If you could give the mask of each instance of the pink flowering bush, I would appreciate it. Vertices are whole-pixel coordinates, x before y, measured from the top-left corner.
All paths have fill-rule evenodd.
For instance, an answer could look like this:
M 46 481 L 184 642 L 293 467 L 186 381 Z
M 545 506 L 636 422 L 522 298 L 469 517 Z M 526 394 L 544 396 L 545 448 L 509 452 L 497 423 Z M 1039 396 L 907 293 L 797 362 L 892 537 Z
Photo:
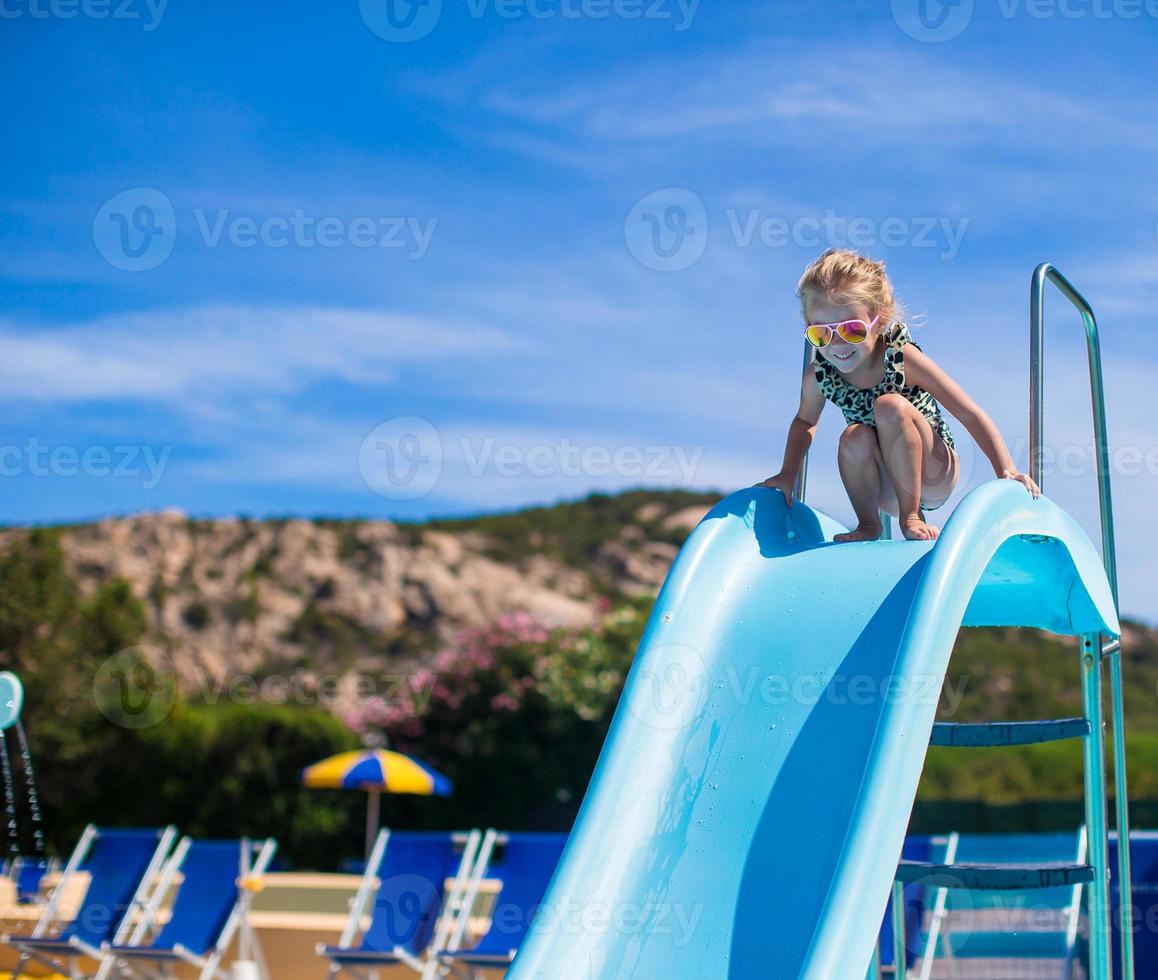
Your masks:
M 451 824 L 486 821 L 513 827 L 556 822 L 559 814 L 572 810 L 585 789 L 645 622 L 647 604 L 640 601 L 613 610 L 606 604 L 598 625 L 584 630 L 548 627 L 524 611 L 506 615 L 488 626 L 466 630 L 409 676 L 408 682 L 390 698 L 366 703 L 346 721 L 362 735 L 382 731 L 393 749 L 415 755 L 449 776 L 456 786 L 453 799 L 439 802 L 438 811 Z

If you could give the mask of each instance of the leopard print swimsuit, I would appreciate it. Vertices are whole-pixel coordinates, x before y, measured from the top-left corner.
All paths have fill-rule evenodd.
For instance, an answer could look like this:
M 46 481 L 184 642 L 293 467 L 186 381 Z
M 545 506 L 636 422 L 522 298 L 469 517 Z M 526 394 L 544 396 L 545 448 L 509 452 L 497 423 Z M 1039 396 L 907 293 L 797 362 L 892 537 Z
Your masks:
M 953 436 L 937 402 L 930 393 L 917 386 L 906 386 L 904 372 L 904 346 L 908 343 L 921 350 L 912 337 L 906 324 L 896 321 L 883 334 L 885 343 L 883 380 L 872 388 L 864 389 L 849 384 L 836 367 L 817 352 L 814 362 L 814 371 L 821 390 L 825 397 L 840 408 L 847 423 L 860 422 L 874 427 L 873 406 L 878 394 L 897 392 L 913 403 L 929 421 L 934 431 L 952 450 L 955 446 Z

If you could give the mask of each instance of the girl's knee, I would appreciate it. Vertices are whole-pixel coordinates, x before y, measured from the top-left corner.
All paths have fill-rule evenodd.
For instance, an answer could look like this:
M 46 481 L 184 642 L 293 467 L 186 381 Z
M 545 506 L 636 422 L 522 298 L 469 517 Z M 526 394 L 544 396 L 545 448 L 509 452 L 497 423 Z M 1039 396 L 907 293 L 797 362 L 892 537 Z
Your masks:
M 877 396 L 873 404 L 873 412 L 874 420 L 878 422 L 885 421 L 885 422 L 894 421 L 904 417 L 913 407 L 911 402 L 900 393 L 888 392 Z
M 867 459 L 875 455 L 878 449 L 877 434 L 873 427 L 863 423 L 851 423 L 841 434 L 838 446 L 838 452 L 847 458 Z

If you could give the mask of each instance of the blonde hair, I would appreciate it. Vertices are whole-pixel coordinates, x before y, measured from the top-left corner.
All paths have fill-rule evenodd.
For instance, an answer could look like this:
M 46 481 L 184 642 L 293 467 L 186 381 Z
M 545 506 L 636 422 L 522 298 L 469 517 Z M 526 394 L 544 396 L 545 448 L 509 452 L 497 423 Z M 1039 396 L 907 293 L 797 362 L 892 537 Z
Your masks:
M 902 311 L 895 297 L 892 284 L 886 272 L 884 263 L 875 261 L 850 250 L 833 248 L 827 250 L 807 267 L 797 286 L 803 319 L 808 320 L 807 305 L 810 298 L 825 298 L 843 304 L 861 303 L 866 307 L 871 317 L 881 316 L 876 328 L 883 331 L 893 321 L 902 317 Z

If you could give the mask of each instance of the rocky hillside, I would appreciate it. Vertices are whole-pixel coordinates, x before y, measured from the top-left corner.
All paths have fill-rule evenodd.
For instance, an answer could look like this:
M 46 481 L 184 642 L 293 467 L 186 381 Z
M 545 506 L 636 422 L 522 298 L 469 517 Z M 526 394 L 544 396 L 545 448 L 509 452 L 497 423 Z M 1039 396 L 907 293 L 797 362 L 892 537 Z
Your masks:
M 309 675 L 398 669 L 427 658 L 445 638 L 464 627 L 489 623 L 508 613 L 525 610 L 544 623 L 578 627 L 594 622 L 607 602 L 659 588 L 683 539 L 717 496 L 639 491 L 505 514 L 400 525 L 388 521 L 192 519 L 175 512 L 143 515 L 57 529 L 69 572 L 85 596 L 114 579 L 126 581 L 144 609 L 147 626 L 143 643 L 166 652 L 189 694 L 207 680 L 299 672 Z M 1060 662 L 1042 655 L 1015 631 L 990 631 L 994 635 L 977 642 L 963 640 L 951 672 L 971 675 L 970 694 L 985 692 L 980 704 L 961 707 L 986 717 L 997 708 L 1014 716 L 1044 690 L 1063 700 L 1078 691 Z M 1158 630 L 1127 622 L 1123 635 L 1132 719 L 1158 728 Z M 15 528 L 0 531 L 0 561 L 13 542 L 29 532 Z M 1058 702 L 1047 709 L 1056 712 L 1079 707 Z
M 148 612 L 147 643 L 167 651 L 188 686 L 198 678 L 292 670 L 321 671 L 383 668 L 419 656 L 452 631 L 522 610 L 549 624 L 580 626 L 595 620 L 600 599 L 654 588 L 661 583 L 682 539 L 715 498 L 689 494 L 638 492 L 504 515 L 412 525 L 384 521 L 191 519 L 178 512 L 147 514 L 61 529 L 61 542 L 70 570 L 85 594 L 116 577 L 127 581 Z M 0 530 L 1 552 L 25 530 Z

